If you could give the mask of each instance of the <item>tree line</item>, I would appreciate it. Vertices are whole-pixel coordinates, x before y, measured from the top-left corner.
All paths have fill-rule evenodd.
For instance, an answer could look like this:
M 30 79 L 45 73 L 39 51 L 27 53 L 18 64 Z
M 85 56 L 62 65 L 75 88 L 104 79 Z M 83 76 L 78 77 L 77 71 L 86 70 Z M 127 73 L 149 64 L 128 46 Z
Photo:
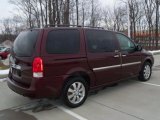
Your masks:
M 98 27 L 104 27 L 105 29 L 117 31 L 127 31 L 128 21 L 128 9 L 129 11 L 129 15 L 131 26 L 130 24 L 131 33 L 131 37 L 135 40 L 137 36 L 137 32 L 143 31 L 148 33 L 149 46 L 154 45 L 158 47 L 160 23 L 159 18 L 159 12 L 160 0 L 117 0 L 113 6 L 101 6 L 101 0 L 10 0 L 9 3 L 15 6 L 16 10 L 13 18 L 6 18 L 1 21 L 1 26 L 2 24 L 1 30 L 3 34 L 18 34 L 22 30 L 26 28 L 43 27 L 49 25 L 55 26 L 62 25 L 68 26 L 69 25 L 74 25 Z M 153 41 L 153 32 L 155 38 Z

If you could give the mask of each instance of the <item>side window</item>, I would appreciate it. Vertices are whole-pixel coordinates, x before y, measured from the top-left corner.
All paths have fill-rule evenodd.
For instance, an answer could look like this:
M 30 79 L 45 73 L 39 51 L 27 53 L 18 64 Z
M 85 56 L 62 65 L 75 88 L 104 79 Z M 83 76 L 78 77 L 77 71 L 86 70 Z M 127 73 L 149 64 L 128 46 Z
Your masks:
M 80 34 L 78 30 L 52 30 L 54 31 L 49 32 L 46 45 L 46 49 L 47 53 L 52 54 L 75 54 L 79 52 L 80 48 Z
M 133 42 L 131 42 L 131 40 L 127 37 L 122 34 L 116 34 L 118 40 L 121 48 L 121 50 L 126 51 L 134 50 L 135 48 L 135 46 Z
M 115 50 L 114 37 L 112 33 L 107 31 L 93 30 L 86 30 L 87 45 L 89 52 L 95 53 L 102 52 L 113 52 Z

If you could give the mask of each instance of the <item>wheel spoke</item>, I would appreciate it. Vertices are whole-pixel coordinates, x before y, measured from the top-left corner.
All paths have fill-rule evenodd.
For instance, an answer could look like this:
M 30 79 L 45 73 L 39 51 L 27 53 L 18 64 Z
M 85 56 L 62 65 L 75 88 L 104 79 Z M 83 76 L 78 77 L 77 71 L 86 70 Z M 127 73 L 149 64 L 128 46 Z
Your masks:
M 70 93 L 74 93 L 74 90 L 70 88 L 69 88 L 68 92 Z
M 81 88 L 82 84 L 80 83 L 78 83 L 78 85 L 77 89 L 79 90 Z
M 69 100 L 70 99 L 74 97 L 74 94 L 70 94 L 72 95 L 68 95 Z
M 73 85 L 72 85 L 74 90 L 76 90 L 77 89 L 76 84 L 75 82 Z
M 83 86 L 81 89 L 78 90 L 81 92 L 85 91 L 84 90 Z
M 72 100 L 71 99 L 72 103 L 76 103 L 76 97 L 75 94 Z
M 80 97 L 78 95 L 77 97 L 77 102 L 81 101 L 80 100 Z

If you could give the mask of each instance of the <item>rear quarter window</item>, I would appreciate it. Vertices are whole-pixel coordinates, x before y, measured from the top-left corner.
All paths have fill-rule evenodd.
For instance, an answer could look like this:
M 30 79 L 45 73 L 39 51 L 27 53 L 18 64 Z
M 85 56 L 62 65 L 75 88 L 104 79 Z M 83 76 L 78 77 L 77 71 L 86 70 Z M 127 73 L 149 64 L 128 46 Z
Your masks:
M 78 30 L 54 30 L 50 32 L 49 31 L 47 40 L 46 45 L 46 50 L 48 54 L 75 54 L 79 52 L 80 48 L 80 34 Z

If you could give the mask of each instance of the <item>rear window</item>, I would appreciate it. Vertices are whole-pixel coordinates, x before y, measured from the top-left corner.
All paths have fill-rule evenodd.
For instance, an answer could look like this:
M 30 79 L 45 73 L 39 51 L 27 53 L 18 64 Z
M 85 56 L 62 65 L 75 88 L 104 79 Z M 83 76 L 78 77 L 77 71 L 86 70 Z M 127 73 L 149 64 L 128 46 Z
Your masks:
M 46 45 L 46 50 L 48 54 L 74 54 L 79 52 L 80 48 L 80 34 L 78 30 L 54 30 L 50 32 L 49 32 Z
M 38 31 L 34 30 L 29 30 L 31 31 L 25 31 L 20 33 L 16 39 L 13 46 L 13 50 L 16 55 L 20 57 L 28 57 L 32 56 L 32 52 L 33 53 L 35 48 L 36 42 L 38 35 Z

